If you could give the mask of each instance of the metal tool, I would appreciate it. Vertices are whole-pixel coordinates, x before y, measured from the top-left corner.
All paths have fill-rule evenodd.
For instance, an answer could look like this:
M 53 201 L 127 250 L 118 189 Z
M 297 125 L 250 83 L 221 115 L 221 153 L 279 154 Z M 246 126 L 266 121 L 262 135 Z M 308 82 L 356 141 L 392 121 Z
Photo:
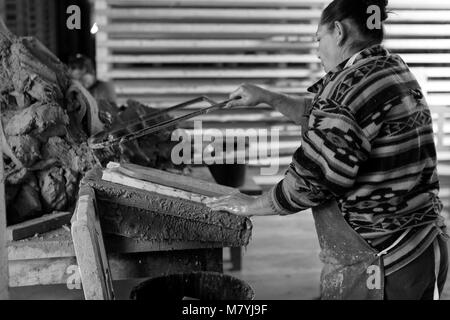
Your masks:
M 218 103 L 206 96 L 202 96 L 179 104 L 174 106 L 148 115 L 137 120 L 125 124 L 119 128 L 106 132 L 101 132 L 91 137 L 88 141 L 90 148 L 94 150 L 109 148 L 115 145 L 134 140 L 149 134 L 157 132 L 174 125 L 182 121 L 201 115 L 209 113 L 212 111 L 221 109 L 234 99 L 226 100 Z M 208 102 L 210 106 L 182 116 L 159 123 L 151 125 L 147 127 L 143 126 L 143 123 L 147 122 L 170 112 L 176 110 L 184 108 L 188 106 L 200 102 Z

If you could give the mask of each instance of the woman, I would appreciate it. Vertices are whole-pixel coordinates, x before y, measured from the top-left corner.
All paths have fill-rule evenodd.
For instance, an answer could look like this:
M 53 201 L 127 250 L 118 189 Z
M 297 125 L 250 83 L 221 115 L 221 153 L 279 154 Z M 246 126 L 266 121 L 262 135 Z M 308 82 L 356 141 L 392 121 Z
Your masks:
M 381 11 L 381 21 L 387 20 L 386 0 L 335 0 L 323 11 L 317 33 L 319 57 L 327 73 L 322 79 L 307 90 L 315 95 L 313 99 L 293 97 L 273 92 L 251 85 L 243 85 L 230 95 L 236 99 L 229 106 L 252 106 L 262 103 L 267 103 L 302 126 L 302 145 L 297 150 L 283 180 L 261 197 L 253 198 L 237 195 L 211 200 L 208 205 L 214 210 L 222 210 L 245 216 L 272 215 L 286 215 L 312 208 L 322 252 L 320 256 L 325 265 L 321 277 L 321 295 L 323 299 L 437 299 L 443 288 L 448 268 L 448 256 L 445 238 L 445 228 L 440 213 L 442 206 L 438 197 L 439 185 L 436 169 L 436 156 L 430 112 L 419 85 L 407 66 L 398 55 L 392 54 L 383 47 L 384 28 L 368 29 L 369 6 L 376 5 Z

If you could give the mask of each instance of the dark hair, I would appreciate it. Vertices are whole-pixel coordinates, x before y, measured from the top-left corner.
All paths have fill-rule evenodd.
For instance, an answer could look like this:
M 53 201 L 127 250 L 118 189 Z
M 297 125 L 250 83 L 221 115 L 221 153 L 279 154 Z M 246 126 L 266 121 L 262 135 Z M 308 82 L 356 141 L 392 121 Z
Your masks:
M 70 69 L 75 69 L 86 70 L 88 73 L 95 74 L 95 68 L 94 68 L 92 60 L 88 57 L 84 55 L 80 54 L 76 54 L 76 55 L 70 57 L 68 61 L 68 65 Z
M 334 27 L 334 21 L 341 21 L 345 19 L 350 19 L 355 24 L 362 35 L 367 40 L 365 44 L 378 44 L 382 42 L 384 38 L 384 28 L 383 23 L 382 24 L 381 28 L 368 29 L 367 22 L 371 14 L 367 12 L 368 7 L 375 5 L 379 7 L 381 11 L 381 22 L 385 21 L 388 17 L 388 12 L 386 8 L 388 4 L 388 0 L 335 0 L 327 6 L 324 10 L 321 17 L 320 24 L 328 26 L 329 28 Z

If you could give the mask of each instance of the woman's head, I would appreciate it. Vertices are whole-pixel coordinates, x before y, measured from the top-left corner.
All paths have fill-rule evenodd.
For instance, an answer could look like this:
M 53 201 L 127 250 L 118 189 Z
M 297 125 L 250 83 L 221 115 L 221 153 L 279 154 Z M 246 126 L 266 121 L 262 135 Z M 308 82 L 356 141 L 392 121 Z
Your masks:
M 387 13 L 386 8 L 389 0 L 335 0 L 325 8 L 322 14 L 317 32 L 317 36 L 319 43 L 319 56 L 327 73 L 352 54 L 372 45 L 379 44 L 384 40 L 384 30 L 383 23 L 387 18 Z M 376 12 L 368 10 L 372 6 L 376 6 L 380 13 L 380 28 L 374 27 L 369 25 L 370 19 Z

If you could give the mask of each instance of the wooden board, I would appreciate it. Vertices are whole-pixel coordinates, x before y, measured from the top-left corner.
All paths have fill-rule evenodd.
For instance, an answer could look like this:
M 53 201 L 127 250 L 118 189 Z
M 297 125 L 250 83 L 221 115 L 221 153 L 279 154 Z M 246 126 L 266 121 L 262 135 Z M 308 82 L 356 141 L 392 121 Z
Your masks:
M 104 245 L 101 227 L 96 210 L 95 198 L 95 194 L 93 190 L 86 186 L 80 188 L 76 209 L 73 217 L 71 230 L 77 261 L 80 271 L 84 294 L 86 300 L 110 300 L 114 299 L 111 273 Z
M 204 204 L 175 196 L 164 194 L 165 190 L 161 193 L 102 180 L 102 168 L 96 168 L 86 174 L 81 183 L 83 185 L 88 185 L 94 189 L 98 202 L 98 206 L 104 232 L 134 239 L 165 242 L 173 241 L 198 242 L 217 242 L 227 246 L 246 246 L 250 240 L 252 225 L 250 219 L 223 212 L 214 212 Z M 147 182 L 129 177 L 135 183 L 140 184 Z M 188 191 L 178 190 L 184 192 L 189 199 L 193 194 Z M 155 188 L 154 183 L 148 182 L 149 188 Z M 175 179 L 183 179 L 180 175 L 175 175 Z M 224 188 L 217 184 L 216 188 Z M 199 196 L 206 198 L 205 194 Z M 229 188 L 234 191 L 238 189 Z
M 70 223 L 70 220 L 73 214 L 70 212 L 59 212 L 50 214 L 7 227 L 7 241 L 13 241 L 18 240 L 34 236 L 36 234 L 44 233 L 52 230 L 60 228 L 62 226 Z
M 9 281 L 8 270 L 8 257 L 7 252 L 6 229 L 6 211 L 5 202 L 6 204 L 5 196 L 4 173 L 4 169 L 2 148 L 0 148 L 0 300 L 8 299 L 8 285 Z M 1 120 L 1 115 L 0 117 L 0 129 L 3 133 L 3 130 Z
M 165 186 L 183 190 L 202 195 L 212 197 L 225 195 L 237 192 L 237 189 L 220 185 L 202 180 L 196 179 L 191 177 L 174 174 L 172 173 L 145 167 L 132 164 L 127 164 L 109 163 L 107 167 L 110 168 L 116 168 L 122 173 L 131 177 L 151 182 Z
M 112 253 L 108 255 L 112 277 L 116 280 L 135 279 L 161 276 L 170 273 L 197 271 L 207 271 L 222 272 L 222 248 L 179 250 L 169 252 L 162 251 L 156 252 L 147 252 L 120 254 L 116 253 Z M 73 266 L 77 266 L 77 259 L 74 256 L 70 257 L 61 257 L 19 260 L 14 260 L 10 262 L 10 273 L 9 286 L 14 287 L 61 284 L 67 284 L 67 282 L 77 279 L 72 270 Z

